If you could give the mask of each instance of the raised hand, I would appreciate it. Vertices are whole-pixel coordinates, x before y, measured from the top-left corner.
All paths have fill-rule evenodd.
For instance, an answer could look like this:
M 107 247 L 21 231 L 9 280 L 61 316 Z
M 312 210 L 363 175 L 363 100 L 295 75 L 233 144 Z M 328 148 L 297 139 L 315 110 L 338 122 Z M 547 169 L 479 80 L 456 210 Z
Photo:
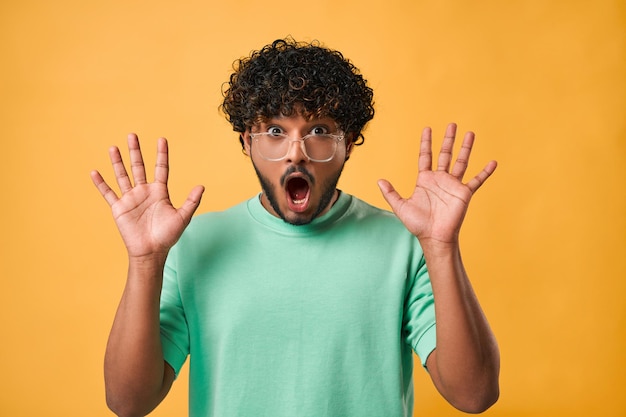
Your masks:
M 468 183 L 463 183 L 463 177 L 467 168 L 474 140 L 474 134 L 470 132 L 466 133 L 454 165 L 451 167 L 453 149 L 456 135 L 456 125 L 452 123 L 448 125 L 439 156 L 436 170 L 432 170 L 432 134 L 430 128 L 425 128 L 422 132 L 418 165 L 419 173 L 413 194 L 407 198 L 401 197 L 387 180 L 380 180 L 379 185 L 384 197 L 396 215 L 413 234 L 419 238 L 422 243 L 428 242 L 449 244 L 457 242 L 459 231 L 472 196 L 495 170 L 497 165 L 495 161 L 490 162 L 474 177 Z
M 128 143 L 132 181 L 124 164 L 118 147 L 112 147 L 109 151 L 109 155 L 121 194 L 119 197 L 105 181 L 98 171 L 91 171 L 91 179 L 111 208 L 113 216 L 128 251 L 129 257 L 141 257 L 156 254 L 165 254 L 176 242 L 191 219 L 200 202 L 204 188 L 198 185 L 191 191 L 183 205 L 178 210 L 171 204 L 167 185 L 169 170 L 167 141 L 163 138 L 158 139 L 156 164 L 153 183 L 147 183 L 145 168 L 138 138 L 135 134 L 128 134 Z

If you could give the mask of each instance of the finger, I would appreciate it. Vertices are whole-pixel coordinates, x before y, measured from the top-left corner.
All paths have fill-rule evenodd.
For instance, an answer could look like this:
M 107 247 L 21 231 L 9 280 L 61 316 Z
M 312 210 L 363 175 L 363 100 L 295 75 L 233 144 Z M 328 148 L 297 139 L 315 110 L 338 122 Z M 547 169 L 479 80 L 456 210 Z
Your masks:
M 449 171 L 450 165 L 452 158 L 452 153 L 454 145 L 456 132 L 456 124 L 450 123 L 447 127 L 443 142 L 441 148 L 438 160 L 438 171 Z
M 128 135 L 128 145 L 130 156 L 130 161 L 133 178 L 135 185 L 140 184 L 146 184 L 146 175 L 144 163 L 142 155 L 138 138 L 136 134 L 132 133 Z
M 169 167 L 168 144 L 166 138 L 160 138 L 157 143 L 157 154 L 154 181 L 162 183 L 167 184 L 169 173 Z
M 109 155 L 112 165 L 118 186 L 119 186 L 122 193 L 123 194 L 127 192 L 132 189 L 132 185 L 128 174 L 122 159 L 120 151 L 118 147 L 114 146 L 109 149 Z
M 103 178 L 99 172 L 94 170 L 90 174 L 92 181 L 101 194 L 111 207 L 117 200 L 118 202 L 118 197 L 114 191 L 110 188 Z
M 427 127 L 423 129 L 420 143 L 420 147 L 418 163 L 418 171 L 427 171 L 431 170 L 432 166 L 432 141 L 431 128 Z
M 467 183 L 467 187 L 471 190 L 472 193 L 475 193 L 493 173 L 497 166 L 497 161 L 490 161 L 483 169 L 483 170 Z
M 473 145 L 475 136 L 473 132 L 467 132 L 464 137 L 462 144 L 451 172 L 452 175 L 461 181 L 467 169 L 471 152 Z
M 381 191 L 384 198 L 395 213 L 396 209 L 403 200 L 403 199 L 395 189 L 389 181 L 382 179 L 378 180 L 378 185 Z
M 183 204 L 178 210 L 179 213 L 184 221 L 185 225 L 189 224 L 194 213 L 200 204 L 202 195 L 204 191 L 204 186 L 195 186 L 189 194 L 186 200 Z

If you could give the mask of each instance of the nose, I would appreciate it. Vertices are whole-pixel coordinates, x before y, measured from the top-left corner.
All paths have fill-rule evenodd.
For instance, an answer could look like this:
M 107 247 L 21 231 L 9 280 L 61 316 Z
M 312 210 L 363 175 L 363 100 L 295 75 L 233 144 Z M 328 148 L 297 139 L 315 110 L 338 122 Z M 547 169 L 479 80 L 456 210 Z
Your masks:
M 310 161 L 306 153 L 305 148 L 304 141 L 301 139 L 289 139 L 289 145 L 288 152 L 286 158 L 286 162 L 297 164 Z

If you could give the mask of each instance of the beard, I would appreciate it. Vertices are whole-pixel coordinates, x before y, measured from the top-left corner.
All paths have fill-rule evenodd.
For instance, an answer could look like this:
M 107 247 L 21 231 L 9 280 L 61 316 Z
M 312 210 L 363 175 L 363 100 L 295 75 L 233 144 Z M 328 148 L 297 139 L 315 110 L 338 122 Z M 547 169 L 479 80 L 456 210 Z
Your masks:
M 253 162 L 253 165 L 263 191 L 271 206 L 276 213 L 283 221 L 296 226 L 308 224 L 316 218 L 327 208 L 334 197 L 337 185 L 343 169 L 343 164 L 336 174 L 327 179 L 322 185 L 322 194 L 315 210 L 310 217 L 298 216 L 292 218 L 288 218 L 281 209 L 274 191 L 276 187 L 283 186 L 284 180 L 286 176 L 294 172 L 299 172 L 308 177 L 312 186 L 316 183 L 315 179 L 306 168 L 300 166 L 290 167 L 281 178 L 281 183 L 277 185 L 273 185 L 271 181 L 266 177 L 262 175 Z

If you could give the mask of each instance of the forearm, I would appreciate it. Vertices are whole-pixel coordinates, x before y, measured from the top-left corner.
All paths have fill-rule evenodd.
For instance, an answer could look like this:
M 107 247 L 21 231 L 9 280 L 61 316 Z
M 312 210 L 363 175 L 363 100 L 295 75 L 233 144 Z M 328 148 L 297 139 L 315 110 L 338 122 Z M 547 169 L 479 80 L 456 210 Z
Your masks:
M 472 412 L 483 411 L 495 402 L 499 394 L 498 380 L 499 370 L 499 352 L 496 341 L 467 276 L 462 262 L 458 243 L 451 245 L 424 245 L 424 251 L 433 289 L 437 322 L 437 348 L 428 362 L 429 370 L 438 389 L 455 407 Z
M 143 258 L 142 260 L 130 259 L 127 282 L 114 320 L 106 350 L 104 367 L 107 403 L 112 410 L 121 416 L 146 415 L 163 399 L 169 386 L 165 384 L 165 367 L 160 338 L 159 307 L 164 260 L 164 256 Z

